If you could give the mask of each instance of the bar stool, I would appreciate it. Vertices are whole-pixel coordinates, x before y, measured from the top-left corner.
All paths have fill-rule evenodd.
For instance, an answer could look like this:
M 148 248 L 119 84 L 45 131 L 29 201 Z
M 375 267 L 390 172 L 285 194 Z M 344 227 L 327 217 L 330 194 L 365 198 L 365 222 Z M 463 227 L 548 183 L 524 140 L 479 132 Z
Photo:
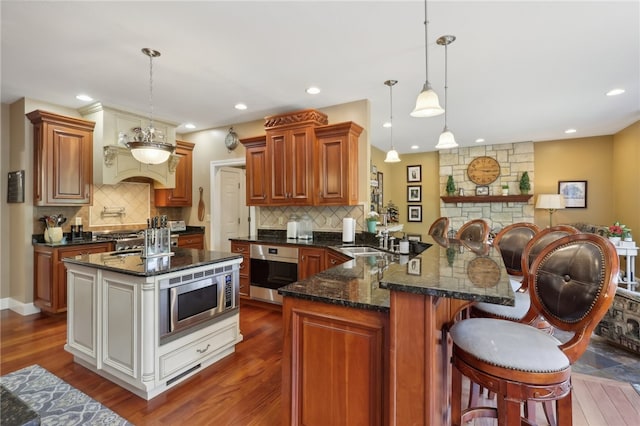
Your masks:
M 433 237 L 433 236 L 442 238 L 446 238 L 449 228 L 449 219 L 446 217 L 440 217 L 434 221 L 431 225 L 429 229 L 428 234 Z
M 564 344 L 549 334 L 523 323 L 491 318 L 472 318 L 456 322 L 449 331 L 453 343 L 452 362 L 452 425 L 459 425 L 478 417 L 493 417 L 498 419 L 498 425 L 521 424 L 521 407 L 522 403 L 554 401 L 559 426 L 570 425 L 572 420 L 571 393 L 571 366 L 585 351 L 593 330 L 612 304 L 617 285 L 618 258 L 613 245 L 600 235 L 580 233 L 566 236 L 547 245 L 535 259 L 531 267 L 530 291 L 532 307 L 525 317 L 533 318 L 541 314 L 555 327 L 575 334 Z M 462 412 L 462 374 L 497 395 L 497 407 L 470 407 Z
M 457 232 L 455 238 L 460 240 L 476 242 L 485 244 L 487 243 L 490 230 L 488 223 L 482 219 L 477 219 L 466 222 L 461 227 Z

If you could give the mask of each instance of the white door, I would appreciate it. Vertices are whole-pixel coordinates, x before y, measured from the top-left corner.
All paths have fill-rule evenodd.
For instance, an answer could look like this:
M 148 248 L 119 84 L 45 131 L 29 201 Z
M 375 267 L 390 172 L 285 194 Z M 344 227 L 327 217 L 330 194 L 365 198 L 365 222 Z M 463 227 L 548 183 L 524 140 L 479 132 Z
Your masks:
M 246 205 L 245 176 L 245 170 L 240 168 L 230 167 L 223 167 L 219 169 L 216 180 L 219 191 L 220 221 L 212 226 L 219 228 L 214 230 L 214 232 L 219 232 L 220 237 L 218 250 L 230 252 L 230 243 L 229 238 L 238 237 L 245 237 L 249 235 L 249 210 Z

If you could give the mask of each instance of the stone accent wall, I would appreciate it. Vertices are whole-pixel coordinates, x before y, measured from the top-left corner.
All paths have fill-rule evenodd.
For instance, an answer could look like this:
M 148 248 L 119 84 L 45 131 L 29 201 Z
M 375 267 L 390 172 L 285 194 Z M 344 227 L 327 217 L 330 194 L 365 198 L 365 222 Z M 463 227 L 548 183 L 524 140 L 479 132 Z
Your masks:
M 534 157 L 533 142 L 522 142 L 517 143 L 494 145 L 485 145 L 474 147 L 465 147 L 439 152 L 439 173 L 440 195 L 446 195 L 445 189 L 448 176 L 452 174 L 457 189 L 462 188 L 466 196 L 475 195 L 476 185 L 470 181 L 467 175 L 467 166 L 475 157 L 488 156 L 497 159 L 501 167 L 501 173 L 497 180 L 489 185 L 490 195 L 499 195 L 503 184 L 509 185 L 509 194 L 520 194 L 519 187 L 519 180 L 524 170 L 528 172 L 531 184 L 530 194 L 534 194 Z M 440 211 L 442 216 L 449 217 L 452 231 L 458 230 L 461 225 L 470 220 L 480 218 L 487 220 L 493 230 L 497 231 L 507 225 L 518 222 L 534 222 L 534 196 L 526 203 L 508 203 L 490 202 L 446 204 L 440 199 Z

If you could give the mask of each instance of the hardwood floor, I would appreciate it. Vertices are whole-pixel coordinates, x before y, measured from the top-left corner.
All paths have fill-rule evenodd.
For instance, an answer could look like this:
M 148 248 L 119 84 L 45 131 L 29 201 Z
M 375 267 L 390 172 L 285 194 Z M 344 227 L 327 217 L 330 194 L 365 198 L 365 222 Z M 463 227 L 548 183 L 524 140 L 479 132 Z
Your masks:
M 176 424 L 242 426 L 269 426 L 281 424 L 281 397 L 282 318 L 280 312 L 251 305 L 242 305 L 241 310 L 241 330 L 245 340 L 236 346 L 236 352 L 154 399 L 146 401 L 73 362 L 71 355 L 62 349 L 66 339 L 66 316 L 38 314 L 24 317 L 9 310 L 0 310 L 0 376 L 33 364 L 38 364 L 103 404 L 136 425 L 172 425 Z M 574 426 L 640 424 L 640 397 L 629 384 L 581 374 L 574 373 Z M 473 425 L 494 425 L 495 421 L 478 419 Z M 538 410 L 538 419 L 543 420 L 542 410 Z
M 167 425 L 180 424 L 203 425 L 211 424 L 224 425 L 281 425 L 281 406 L 280 389 L 281 385 L 282 321 L 280 312 L 244 304 L 241 309 L 241 331 L 245 340 L 236 346 L 236 352 L 152 400 L 146 401 L 73 362 L 72 356 L 62 349 L 66 339 L 66 315 L 53 316 L 38 314 L 23 317 L 9 310 L 1 310 L 0 376 L 33 364 L 41 366 L 114 411 L 135 425 Z

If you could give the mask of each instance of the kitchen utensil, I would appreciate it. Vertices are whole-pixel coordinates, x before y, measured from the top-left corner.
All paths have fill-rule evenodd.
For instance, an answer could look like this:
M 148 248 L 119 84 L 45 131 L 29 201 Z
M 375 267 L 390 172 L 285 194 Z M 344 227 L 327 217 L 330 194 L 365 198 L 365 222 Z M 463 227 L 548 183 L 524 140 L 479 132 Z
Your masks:
M 198 217 L 199 221 L 203 221 L 205 216 L 205 205 L 203 199 L 203 187 L 199 187 L 199 194 L 198 213 Z

